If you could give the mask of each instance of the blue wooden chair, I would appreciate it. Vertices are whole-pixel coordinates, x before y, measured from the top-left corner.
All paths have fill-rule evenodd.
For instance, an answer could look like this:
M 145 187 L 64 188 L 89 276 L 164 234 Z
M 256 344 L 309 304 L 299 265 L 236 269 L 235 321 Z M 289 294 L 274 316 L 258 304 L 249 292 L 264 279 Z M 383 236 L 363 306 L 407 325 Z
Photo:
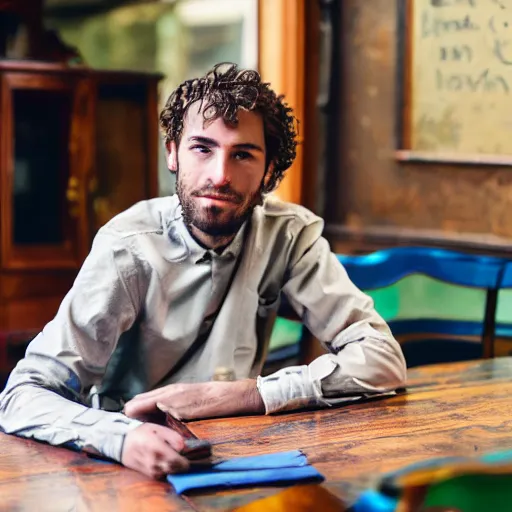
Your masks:
M 374 298 L 376 308 L 389 324 L 394 335 L 401 341 L 409 367 L 425 364 L 494 356 L 494 344 L 495 336 L 512 338 L 512 323 L 496 321 L 498 292 L 501 287 L 512 288 L 512 263 L 500 258 L 425 247 L 401 247 L 387 249 L 364 255 L 337 255 L 352 281 L 361 289 Z M 302 362 L 310 336 L 304 328 L 299 336 L 295 329 L 288 344 L 270 351 L 267 361 L 275 368 L 285 364 Z M 430 288 L 428 293 L 414 293 L 417 303 L 413 304 L 406 315 L 400 315 L 401 305 L 412 301 L 407 292 L 416 292 L 415 286 Z M 287 301 L 283 300 L 279 312 L 280 317 L 299 321 Z M 453 302 L 460 302 L 458 310 L 466 308 L 468 299 L 467 293 L 472 293 L 470 299 L 472 312 L 459 316 L 453 315 Z M 421 275 L 430 282 L 413 282 L 399 289 L 400 283 Z
M 498 306 L 496 318 L 496 323 L 495 334 L 497 338 L 512 340 L 512 261 L 505 261 L 504 270 L 500 284 L 498 298 Z
M 422 315 L 419 311 L 417 317 L 386 319 L 394 335 L 401 341 L 406 338 L 402 345 L 408 366 L 460 360 L 465 360 L 494 356 L 494 344 L 498 290 L 503 284 L 505 275 L 510 276 L 510 282 L 512 287 L 512 267 L 506 265 L 506 260 L 496 257 L 476 255 L 426 247 L 398 247 L 379 251 L 365 255 L 339 255 L 338 259 L 344 266 L 352 281 L 361 289 L 371 294 L 372 290 L 381 289 L 392 286 L 408 276 L 421 275 L 455 286 L 481 290 L 486 297 L 479 319 L 448 318 L 449 311 L 444 312 L 441 318 Z M 400 301 L 407 301 L 408 297 L 400 297 Z M 506 268 L 510 269 L 507 275 Z

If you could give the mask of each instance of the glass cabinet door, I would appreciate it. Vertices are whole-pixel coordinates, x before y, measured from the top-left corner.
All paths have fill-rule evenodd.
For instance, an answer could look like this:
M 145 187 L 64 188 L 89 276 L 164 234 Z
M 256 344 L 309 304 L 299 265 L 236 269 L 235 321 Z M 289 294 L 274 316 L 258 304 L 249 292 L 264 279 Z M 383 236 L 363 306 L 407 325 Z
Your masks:
M 76 268 L 81 261 L 80 233 L 83 196 L 83 170 L 75 158 L 76 146 L 81 140 L 73 140 L 72 133 L 76 104 L 76 88 L 73 82 L 57 76 L 47 76 L 40 74 L 6 73 L 2 77 L 2 114 L 1 158 L 2 190 L 2 266 L 9 268 Z
M 158 194 L 156 185 L 151 182 L 157 171 L 157 150 L 156 143 L 158 139 L 156 112 L 156 99 L 151 103 L 151 94 L 157 95 L 156 81 L 140 80 L 128 80 L 124 77 L 104 73 L 96 80 L 95 129 L 94 141 L 96 150 L 94 167 L 95 177 L 90 197 L 91 203 L 91 237 L 95 236 L 99 228 L 116 215 L 138 202 Z

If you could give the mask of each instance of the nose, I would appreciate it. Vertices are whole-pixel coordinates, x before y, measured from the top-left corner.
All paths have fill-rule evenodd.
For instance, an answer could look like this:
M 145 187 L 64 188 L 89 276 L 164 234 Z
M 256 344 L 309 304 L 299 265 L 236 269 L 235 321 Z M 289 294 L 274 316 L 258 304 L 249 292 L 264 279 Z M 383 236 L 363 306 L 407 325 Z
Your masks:
M 209 177 L 214 186 L 221 186 L 230 183 L 230 164 L 229 155 L 221 151 L 218 151 L 210 168 Z

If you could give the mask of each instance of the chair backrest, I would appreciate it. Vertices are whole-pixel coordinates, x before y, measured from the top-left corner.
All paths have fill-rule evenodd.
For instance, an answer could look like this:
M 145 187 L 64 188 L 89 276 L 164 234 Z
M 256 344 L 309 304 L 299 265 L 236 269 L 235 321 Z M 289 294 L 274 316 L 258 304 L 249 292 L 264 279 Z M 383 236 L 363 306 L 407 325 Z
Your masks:
M 501 338 L 512 339 L 512 319 L 511 315 L 512 307 L 512 261 L 506 261 L 504 267 L 503 275 L 499 287 L 497 311 L 496 318 L 496 337 Z M 510 355 L 510 344 L 508 341 L 507 346 L 507 351 Z
M 366 292 L 392 286 L 408 276 L 421 275 L 455 286 L 484 290 L 485 298 L 485 305 L 478 320 L 468 320 L 424 317 L 387 320 L 395 336 L 414 335 L 416 340 L 409 346 L 403 346 L 409 366 L 434 362 L 469 359 L 480 357 L 492 357 L 494 353 L 495 322 L 498 290 L 504 279 L 506 260 L 500 258 L 425 247 L 400 247 L 387 249 L 364 255 L 338 255 L 338 259 L 342 263 L 354 284 Z M 482 344 L 475 343 L 468 338 L 479 338 Z M 512 266 L 510 272 L 510 281 L 512 287 Z
M 422 274 L 449 283 L 461 286 L 484 289 L 498 288 L 504 269 L 505 261 L 501 258 L 463 253 L 448 250 L 425 247 L 399 247 L 382 250 L 364 255 L 337 255 L 339 261 L 343 264 L 355 285 L 362 289 L 374 289 L 392 285 L 404 277 L 413 274 Z
M 500 287 L 501 289 L 512 288 L 512 261 L 506 261 L 504 266 L 503 275 L 500 283 Z

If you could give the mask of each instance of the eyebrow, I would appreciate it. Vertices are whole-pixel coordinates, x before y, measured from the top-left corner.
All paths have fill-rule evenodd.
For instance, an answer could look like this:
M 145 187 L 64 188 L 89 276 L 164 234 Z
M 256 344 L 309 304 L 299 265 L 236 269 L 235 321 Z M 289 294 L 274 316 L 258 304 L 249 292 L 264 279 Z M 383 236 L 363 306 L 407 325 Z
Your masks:
M 217 141 L 211 138 L 202 136 L 193 136 L 188 138 L 188 142 L 197 142 L 209 147 L 215 147 L 217 148 L 221 146 Z M 244 143 L 234 144 L 235 149 L 251 150 L 258 151 L 263 153 L 264 151 L 262 147 L 258 145 L 248 142 Z

